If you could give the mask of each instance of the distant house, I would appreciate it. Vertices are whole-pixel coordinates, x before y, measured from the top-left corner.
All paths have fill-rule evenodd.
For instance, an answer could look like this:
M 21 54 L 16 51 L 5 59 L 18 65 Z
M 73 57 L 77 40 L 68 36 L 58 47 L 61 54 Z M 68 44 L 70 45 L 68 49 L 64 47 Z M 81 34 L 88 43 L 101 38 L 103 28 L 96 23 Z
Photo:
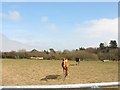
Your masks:
M 103 60 L 103 62 L 107 62 L 111 60 Z
M 43 60 L 43 57 L 30 57 L 30 59 L 32 59 Z

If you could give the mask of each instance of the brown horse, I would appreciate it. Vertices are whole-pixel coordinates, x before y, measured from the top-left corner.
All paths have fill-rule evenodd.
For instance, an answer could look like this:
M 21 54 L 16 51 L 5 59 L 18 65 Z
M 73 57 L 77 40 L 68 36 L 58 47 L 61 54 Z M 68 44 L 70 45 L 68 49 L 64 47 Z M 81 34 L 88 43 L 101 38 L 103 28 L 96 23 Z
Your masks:
M 64 75 L 64 81 L 65 79 L 68 74 L 68 69 L 70 65 L 70 64 L 68 60 L 64 58 L 62 62 L 62 66 Z

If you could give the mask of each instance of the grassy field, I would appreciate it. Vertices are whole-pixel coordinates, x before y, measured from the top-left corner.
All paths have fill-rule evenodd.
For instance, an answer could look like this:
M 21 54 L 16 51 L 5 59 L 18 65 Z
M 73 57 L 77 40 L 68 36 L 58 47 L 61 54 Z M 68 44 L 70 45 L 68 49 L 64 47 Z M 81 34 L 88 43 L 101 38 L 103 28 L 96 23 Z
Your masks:
M 79 65 L 80 66 L 77 66 L 75 61 L 70 61 L 71 66 L 70 66 L 69 70 L 69 74 L 65 81 L 63 81 L 63 74 L 61 66 L 61 61 L 59 60 L 29 60 L 23 59 L 19 60 L 11 59 L 3 59 L 2 62 L 2 84 L 3 86 L 10 85 L 40 85 L 57 84 L 70 84 L 87 83 L 92 83 L 103 82 L 107 82 L 118 81 L 118 62 L 114 61 L 107 62 L 95 61 L 81 61 Z

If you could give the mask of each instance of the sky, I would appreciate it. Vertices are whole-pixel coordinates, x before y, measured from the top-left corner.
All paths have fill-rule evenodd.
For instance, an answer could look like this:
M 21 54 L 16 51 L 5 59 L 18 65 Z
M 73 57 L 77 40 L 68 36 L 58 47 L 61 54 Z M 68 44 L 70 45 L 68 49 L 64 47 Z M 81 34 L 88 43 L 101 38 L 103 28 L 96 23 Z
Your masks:
M 23 49 L 30 50 L 34 49 L 34 48 L 38 50 L 46 50 L 50 48 L 54 48 L 56 50 L 62 50 L 66 49 L 70 50 L 75 49 L 82 47 L 88 48 L 89 47 L 98 47 L 101 42 L 105 43 L 109 45 L 110 40 L 114 40 L 118 41 L 118 3 L 116 2 L 3 2 L 1 3 L 0 4 L 2 5 L 2 9 L 0 9 L 0 20 L 3 22 L 0 22 L 0 37 L 2 37 L 2 45 L 0 48 L 3 51 L 7 51 Z

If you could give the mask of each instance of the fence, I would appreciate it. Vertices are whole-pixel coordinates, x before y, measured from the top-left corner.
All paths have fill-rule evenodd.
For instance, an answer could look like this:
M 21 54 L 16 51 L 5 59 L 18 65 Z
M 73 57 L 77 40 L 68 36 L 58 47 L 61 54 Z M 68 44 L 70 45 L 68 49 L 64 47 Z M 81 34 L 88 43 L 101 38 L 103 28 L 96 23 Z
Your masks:
M 83 84 L 73 84 L 59 85 L 47 85 L 33 86 L 0 86 L 0 89 L 4 88 L 9 89 L 13 88 L 14 90 L 14 88 L 21 89 L 19 88 L 29 89 L 27 88 L 34 89 L 32 88 L 41 89 L 60 89 L 65 88 L 63 89 L 68 88 L 73 88 L 71 89 L 78 88 L 96 88 L 105 87 L 116 86 L 120 86 L 120 82 L 106 82 L 104 83 L 97 83 Z

